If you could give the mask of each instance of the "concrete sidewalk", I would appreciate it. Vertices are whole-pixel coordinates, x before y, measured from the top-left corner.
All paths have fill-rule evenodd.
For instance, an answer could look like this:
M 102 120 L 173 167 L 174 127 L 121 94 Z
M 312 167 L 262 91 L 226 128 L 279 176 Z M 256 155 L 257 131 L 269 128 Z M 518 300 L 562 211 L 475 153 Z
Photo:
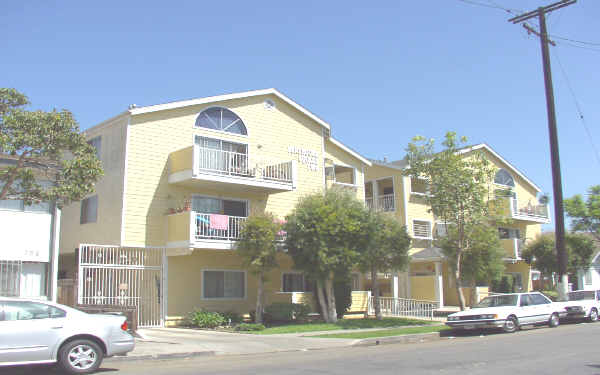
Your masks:
M 388 343 L 409 343 L 427 341 L 439 339 L 439 335 L 434 333 L 398 336 L 382 338 L 364 339 L 339 339 L 306 337 L 321 334 L 344 333 L 351 332 L 349 330 L 314 332 L 307 332 L 292 334 L 283 334 L 263 335 L 232 333 L 227 332 L 176 328 L 157 328 L 153 329 L 142 329 L 138 331 L 140 337 L 136 339 L 136 348 L 126 356 L 108 358 L 107 361 L 182 358 L 212 355 L 234 355 L 314 350 L 341 347 L 376 345 Z M 382 329 L 363 329 L 359 331 L 369 331 Z

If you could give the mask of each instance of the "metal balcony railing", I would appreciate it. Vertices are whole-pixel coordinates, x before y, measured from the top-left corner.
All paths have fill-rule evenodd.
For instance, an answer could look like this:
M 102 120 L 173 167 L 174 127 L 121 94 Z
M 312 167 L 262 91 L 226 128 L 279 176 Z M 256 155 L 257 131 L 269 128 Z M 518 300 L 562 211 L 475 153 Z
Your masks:
M 395 201 L 394 194 L 386 194 L 378 196 L 376 201 L 376 205 L 374 207 L 374 198 L 370 197 L 365 199 L 366 207 L 372 210 L 388 212 L 387 211 L 395 211 Z

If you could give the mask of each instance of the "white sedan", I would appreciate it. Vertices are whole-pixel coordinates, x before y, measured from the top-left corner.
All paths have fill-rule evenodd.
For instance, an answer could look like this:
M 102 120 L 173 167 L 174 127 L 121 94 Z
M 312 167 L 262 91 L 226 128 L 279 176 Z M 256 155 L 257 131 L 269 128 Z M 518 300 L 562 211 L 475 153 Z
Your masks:
M 67 372 L 71 374 L 87 374 L 95 371 L 100 365 L 104 357 L 123 354 L 133 350 L 135 344 L 133 336 L 129 334 L 125 317 L 112 315 L 92 315 L 62 305 L 34 300 L 0 298 L 0 367 L 5 366 L 52 363 L 56 363 Z
M 566 315 L 564 307 L 553 303 L 549 298 L 537 292 L 519 293 L 497 295 L 486 297 L 470 309 L 452 314 L 448 316 L 446 324 L 455 329 L 467 329 L 500 328 L 507 332 L 514 332 L 522 326 L 528 325 L 547 324 L 551 327 L 558 327 L 560 317 Z
M 568 301 L 562 302 L 558 302 L 564 306 L 567 313 L 566 319 L 586 319 L 592 322 L 598 321 L 600 308 L 600 290 L 576 290 L 568 293 Z

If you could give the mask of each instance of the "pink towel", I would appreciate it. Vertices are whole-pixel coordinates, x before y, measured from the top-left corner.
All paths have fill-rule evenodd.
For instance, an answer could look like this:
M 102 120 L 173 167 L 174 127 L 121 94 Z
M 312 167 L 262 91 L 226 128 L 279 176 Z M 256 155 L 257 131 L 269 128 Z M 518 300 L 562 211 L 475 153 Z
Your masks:
M 228 218 L 230 218 L 226 215 L 212 214 L 210 214 L 210 229 L 227 230 L 229 227 L 229 223 Z

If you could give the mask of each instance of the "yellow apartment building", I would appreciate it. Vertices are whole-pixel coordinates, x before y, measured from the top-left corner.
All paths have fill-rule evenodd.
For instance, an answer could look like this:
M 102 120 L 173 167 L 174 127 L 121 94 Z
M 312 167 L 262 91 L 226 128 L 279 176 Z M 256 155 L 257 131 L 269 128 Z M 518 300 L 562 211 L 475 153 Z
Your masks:
M 274 88 L 142 107 L 131 106 L 128 110 L 85 131 L 90 143 L 96 147 L 106 173 L 92 195 L 63 209 L 60 244 L 60 276 L 78 280 L 80 302 L 93 301 L 97 304 L 128 304 L 135 300 L 148 302 L 141 308 L 151 312 L 155 316 L 141 325 L 169 325 L 178 323 L 195 308 L 246 313 L 256 308 L 256 278 L 246 271 L 234 250 L 241 226 L 250 214 L 267 211 L 282 219 L 289 214 L 301 196 L 336 186 L 352 190 L 361 201 L 365 198 L 364 170 L 372 163 L 335 139 L 330 125 Z M 299 302 L 307 285 L 303 275 L 295 271 L 290 258 L 282 254 L 279 269 L 271 272 L 266 288 L 266 304 L 278 301 Z
M 445 228 L 429 211 L 429 207 L 424 198 L 427 193 L 425 181 L 402 176 L 406 165 L 404 160 L 388 162 L 371 160 L 373 165 L 365 170 L 365 200 L 368 207 L 394 215 L 405 226 L 413 240 L 410 251 L 411 261 L 407 272 L 387 276 L 387 282 L 383 282 L 385 295 L 394 297 L 407 298 L 437 302 L 439 306 L 458 306 L 456 287 L 451 276 L 449 266 L 440 250 L 433 245 L 434 237 L 445 234 Z M 547 204 L 539 204 L 537 195 L 542 192 L 538 186 L 486 144 L 478 144 L 459 151 L 467 157 L 474 152 L 484 152 L 496 169 L 493 189 L 510 191 L 510 196 L 506 198 L 506 213 L 511 218 L 510 225 L 503 225 L 497 229 L 506 253 L 505 257 L 506 273 L 512 275 L 518 290 L 529 291 L 533 287 L 530 266 L 521 259 L 521 251 L 525 243 L 537 237 L 541 232 L 541 225 L 550 222 Z M 466 287 L 465 297 L 469 303 L 470 290 Z

